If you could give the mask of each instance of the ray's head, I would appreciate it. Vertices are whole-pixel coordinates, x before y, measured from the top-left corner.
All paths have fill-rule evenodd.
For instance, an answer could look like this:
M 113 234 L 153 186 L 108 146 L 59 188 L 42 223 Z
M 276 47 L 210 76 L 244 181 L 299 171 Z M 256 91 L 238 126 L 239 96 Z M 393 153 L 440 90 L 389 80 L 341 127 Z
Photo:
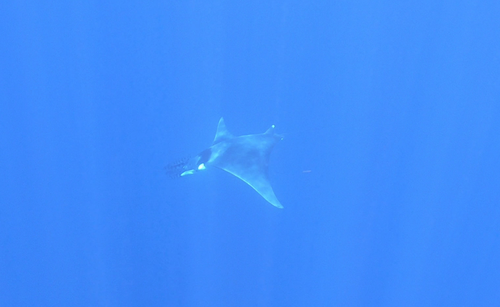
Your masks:
M 175 168 L 177 176 L 180 177 L 193 174 L 206 169 L 206 164 L 209 160 L 211 155 L 211 151 L 210 148 L 205 150 L 196 156 L 186 159 L 182 162 L 177 164 Z

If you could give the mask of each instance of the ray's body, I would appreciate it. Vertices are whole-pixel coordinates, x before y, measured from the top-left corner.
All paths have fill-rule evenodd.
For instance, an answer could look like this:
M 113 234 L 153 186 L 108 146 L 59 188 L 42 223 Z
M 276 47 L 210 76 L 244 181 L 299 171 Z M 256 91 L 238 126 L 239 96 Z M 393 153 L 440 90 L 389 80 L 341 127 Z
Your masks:
M 171 169 L 183 176 L 193 174 L 206 168 L 212 166 L 222 169 L 230 173 L 244 181 L 257 191 L 261 196 L 274 206 L 278 208 L 284 208 L 276 197 L 269 181 L 268 174 L 268 165 L 271 152 L 276 143 L 283 138 L 274 132 L 274 125 L 264 133 L 260 134 L 246 135 L 235 137 L 227 130 L 223 118 L 220 118 L 215 138 L 212 145 L 193 158 L 172 165 Z

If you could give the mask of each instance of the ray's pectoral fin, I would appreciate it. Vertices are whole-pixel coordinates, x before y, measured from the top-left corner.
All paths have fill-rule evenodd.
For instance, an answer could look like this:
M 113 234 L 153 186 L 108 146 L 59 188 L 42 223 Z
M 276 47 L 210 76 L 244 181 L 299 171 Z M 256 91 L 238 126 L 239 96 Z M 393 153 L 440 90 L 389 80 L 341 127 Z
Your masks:
M 219 121 L 215 137 L 213 143 L 214 144 L 218 143 L 222 141 L 226 141 L 229 140 L 234 137 L 227 129 L 225 125 L 224 119 L 221 117 Z
M 274 206 L 278 208 L 283 208 L 283 207 L 275 195 L 268 178 L 267 174 L 267 170 L 258 168 L 241 169 L 240 167 L 236 166 L 227 165 L 218 167 L 228 172 L 237 177 L 248 184 L 256 191 L 265 199 Z
M 215 141 L 220 141 L 211 147 L 214 153 L 214 158 L 210 160 L 213 165 L 228 172 L 244 181 L 256 191 L 265 199 L 274 206 L 278 208 L 284 208 L 276 197 L 269 181 L 268 172 L 268 166 L 271 152 L 276 143 L 282 139 L 282 137 L 274 133 L 274 125 L 265 132 L 261 134 L 245 135 L 237 137 L 232 137 L 225 127 L 223 119 L 220 119 L 218 129 Z
M 269 181 L 268 172 L 268 167 L 270 155 L 273 147 L 281 138 L 280 136 L 273 134 L 271 129 L 269 133 L 254 135 L 241 136 L 228 141 L 227 148 L 219 153 L 221 154 L 213 161 L 213 165 L 228 172 L 244 181 L 254 189 L 265 199 L 274 206 L 278 208 L 284 208 L 276 197 Z

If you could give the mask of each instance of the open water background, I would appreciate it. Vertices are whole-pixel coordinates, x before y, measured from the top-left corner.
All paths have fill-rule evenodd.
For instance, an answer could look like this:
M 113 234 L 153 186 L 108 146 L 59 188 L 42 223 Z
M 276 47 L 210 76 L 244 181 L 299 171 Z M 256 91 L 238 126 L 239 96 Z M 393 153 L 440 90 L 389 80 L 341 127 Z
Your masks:
M 500 306 L 500 1 L 253 1 L 130 1 L 8 1 L 0 4 L 0 306 Z M 265 132 L 273 123 L 284 138 L 273 151 L 270 166 L 271 181 L 284 210 L 275 209 L 239 179 L 216 169 L 173 181 L 164 173 L 164 165 L 210 146 L 221 115 L 234 135 Z

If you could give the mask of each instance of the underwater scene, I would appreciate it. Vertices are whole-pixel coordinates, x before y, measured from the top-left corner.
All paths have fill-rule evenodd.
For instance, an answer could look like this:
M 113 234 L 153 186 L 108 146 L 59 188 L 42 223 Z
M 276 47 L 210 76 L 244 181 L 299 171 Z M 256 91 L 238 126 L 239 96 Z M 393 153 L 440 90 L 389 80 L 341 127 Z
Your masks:
M 500 306 L 500 1 L 421 1 L 417 3 L 390 1 L 137 1 L 59 1 L 5 2 L 0 11 L 0 147 L 0 306 L 238 306 Z

